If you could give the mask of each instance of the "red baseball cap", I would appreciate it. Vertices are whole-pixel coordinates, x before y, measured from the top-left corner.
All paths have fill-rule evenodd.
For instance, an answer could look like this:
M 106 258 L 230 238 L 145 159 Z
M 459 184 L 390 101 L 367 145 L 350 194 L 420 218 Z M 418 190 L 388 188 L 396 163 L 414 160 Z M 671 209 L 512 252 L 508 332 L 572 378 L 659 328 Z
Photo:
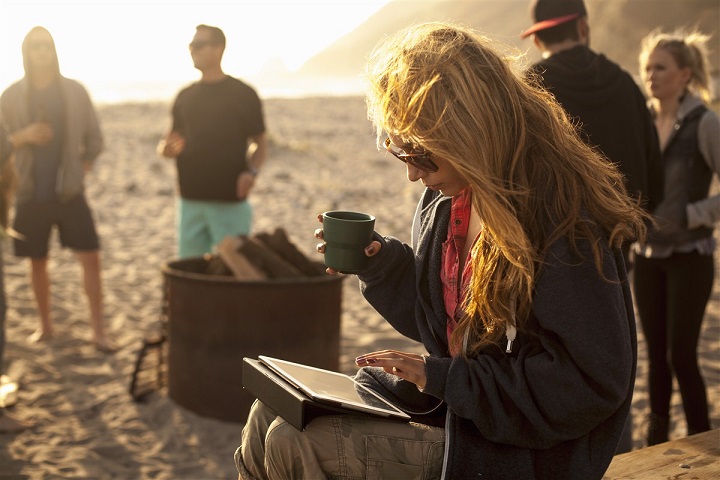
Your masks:
M 586 15 L 587 13 L 583 0 L 534 0 L 531 6 L 531 10 L 535 23 L 521 34 L 521 38 L 525 38 L 538 31 L 548 29 Z

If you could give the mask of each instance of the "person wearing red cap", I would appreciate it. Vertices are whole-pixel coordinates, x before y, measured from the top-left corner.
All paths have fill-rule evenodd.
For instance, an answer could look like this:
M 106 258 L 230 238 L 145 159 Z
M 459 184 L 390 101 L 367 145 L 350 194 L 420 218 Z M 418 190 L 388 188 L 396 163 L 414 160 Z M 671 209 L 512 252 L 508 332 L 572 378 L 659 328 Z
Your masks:
M 647 211 L 652 212 L 662 199 L 664 178 L 656 132 L 646 107 L 643 94 L 631 76 L 613 61 L 589 48 L 590 30 L 584 0 L 534 0 L 530 7 L 535 23 L 521 34 L 522 39 L 533 35 L 535 45 L 542 53 L 543 59 L 532 66 L 527 75 L 551 92 L 576 124 L 580 125 L 580 133 L 585 142 L 598 149 L 611 161 L 617 165 L 625 177 L 629 193 L 639 200 Z M 617 453 L 627 452 L 632 449 L 632 423 L 629 419 Z M 630 243 L 623 246 L 626 269 L 631 270 Z
M 539 82 L 554 95 L 564 109 L 581 128 L 581 137 L 590 145 L 597 148 L 611 161 L 617 165 L 626 178 L 628 191 L 641 202 L 646 210 L 652 212 L 663 198 L 663 169 L 661 163 L 656 131 L 646 107 L 645 98 L 630 74 L 613 61 L 589 48 L 590 34 L 587 13 L 583 0 L 533 0 L 530 11 L 536 22 L 521 34 L 522 39 L 533 35 L 535 45 L 542 53 L 543 59 L 532 66 L 527 76 Z M 627 245 L 624 252 L 628 270 L 630 267 Z

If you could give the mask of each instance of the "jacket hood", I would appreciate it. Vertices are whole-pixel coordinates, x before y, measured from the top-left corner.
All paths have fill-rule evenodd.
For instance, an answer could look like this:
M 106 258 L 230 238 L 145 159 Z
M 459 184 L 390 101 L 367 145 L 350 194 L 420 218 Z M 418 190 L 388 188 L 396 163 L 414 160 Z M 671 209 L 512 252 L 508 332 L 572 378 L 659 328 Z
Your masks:
M 681 102 L 680 107 L 678 113 L 678 118 L 683 119 L 689 114 L 697 108 L 705 105 L 701 99 L 689 92 L 686 92 Z
M 552 85 L 563 93 L 566 98 L 577 104 L 591 107 L 605 103 L 608 99 L 621 94 L 623 87 L 622 69 L 616 64 L 603 55 L 594 52 L 586 46 L 577 46 L 570 49 L 559 52 L 542 61 L 535 65 L 534 70 L 542 75 L 548 85 Z
M 36 26 L 30 30 L 23 40 L 22 47 L 23 64 L 25 73 L 25 77 L 32 80 L 33 74 L 34 73 L 29 59 L 29 53 L 31 46 L 30 40 L 36 32 L 41 31 L 47 32 L 50 38 L 51 48 L 51 53 L 53 57 L 54 69 L 58 77 L 60 76 L 59 62 L 54 41 L 48 30 L 40 26 Z

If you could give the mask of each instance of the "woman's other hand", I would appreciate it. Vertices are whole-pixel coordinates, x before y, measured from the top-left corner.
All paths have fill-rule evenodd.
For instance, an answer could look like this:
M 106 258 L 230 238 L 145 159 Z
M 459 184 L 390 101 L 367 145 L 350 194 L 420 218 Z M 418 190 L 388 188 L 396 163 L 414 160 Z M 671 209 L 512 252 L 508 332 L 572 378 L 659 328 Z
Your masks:
M 419 354 L 404 352 L 393 350 L 383 350 L 362 355 L 356 358 L 356 365 L 361 366 L 368 366 L 381 367 L 386 372 L 404 379 L 417 385 L 420 389 L 424 389 L 426 384 L 425 363 L 425 358 Z

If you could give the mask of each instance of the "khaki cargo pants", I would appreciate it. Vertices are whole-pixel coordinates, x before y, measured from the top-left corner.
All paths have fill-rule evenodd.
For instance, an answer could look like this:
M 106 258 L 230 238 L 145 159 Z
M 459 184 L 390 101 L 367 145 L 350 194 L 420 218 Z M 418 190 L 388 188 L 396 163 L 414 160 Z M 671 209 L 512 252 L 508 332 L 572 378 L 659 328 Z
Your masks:
M 330 415 L 315 418 L 302 432 L 286 422 L 257 400 L 252 407 L 242 435 L 242 444 L 235 454 L 235 460 L 241 479 L 333 479 L 354 480 L 377 479 L 439 479 L 442 471 L 445 435 L 444 429 L 415 423 L 408 423 L 374 418 L 358 415 Z

